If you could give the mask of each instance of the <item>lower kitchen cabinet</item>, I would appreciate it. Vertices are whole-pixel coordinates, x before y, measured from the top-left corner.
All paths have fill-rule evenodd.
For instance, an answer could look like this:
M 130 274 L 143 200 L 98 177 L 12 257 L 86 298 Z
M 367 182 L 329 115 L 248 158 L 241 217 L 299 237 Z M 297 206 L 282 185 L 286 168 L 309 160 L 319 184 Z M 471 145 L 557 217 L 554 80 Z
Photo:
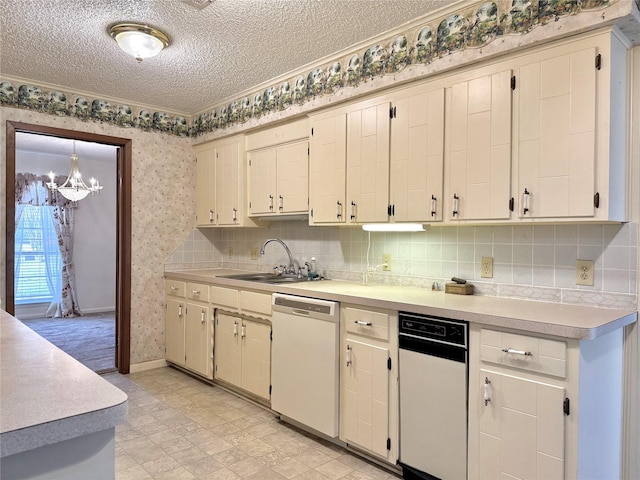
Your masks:
M 486 328 L 470 324 L 469 442 L 469 480 L 496 478 L 538 479 L 542 480 L 588 478 L 621 478 L 620 462 L 622 449 L 622 328 L 595 339 L 580 340 L 521 334 L 515 331 Z
M 213 379 L 213 321 L 210 305 L 202 303 L 194 303 L 188 302 L 186 308 L 185 337 L 185 357 L 184 366 L 189 369 L 209 379 Z
M 215 361 L 214 379 L 220 380 L 266 400 L 270 398 L 271 325 L 265 322 L 252 320 L 218 310 L 216 314 Z
M 395 464 L 398 457 L 398 430 L 397 313 L 383 310 L 365 310 L 344 305 L 341 310 L 342 319 L 341 326 L 342 347 L 341 362 L 341 395 L 340 438 L 352 447 L 390 463 Z
M 186 303 L 184 299 L 171 298 L 167 298 L 166 302 L 165 323 L 165 356 L 166 360 L 177 365 L 184 366 L 185 360 L 185 313 Z

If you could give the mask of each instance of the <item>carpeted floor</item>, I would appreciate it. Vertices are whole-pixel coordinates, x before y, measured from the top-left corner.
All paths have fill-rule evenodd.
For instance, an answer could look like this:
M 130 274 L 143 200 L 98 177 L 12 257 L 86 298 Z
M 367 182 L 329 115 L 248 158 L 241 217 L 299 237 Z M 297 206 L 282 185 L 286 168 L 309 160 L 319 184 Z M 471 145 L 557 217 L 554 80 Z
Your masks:
M 74 318 L 49 318 L 22 320 L 24 324 L 95 372 L 100 373 L 115 371 L 115 312 L 110 312 L 96 314 L 88 314 Z

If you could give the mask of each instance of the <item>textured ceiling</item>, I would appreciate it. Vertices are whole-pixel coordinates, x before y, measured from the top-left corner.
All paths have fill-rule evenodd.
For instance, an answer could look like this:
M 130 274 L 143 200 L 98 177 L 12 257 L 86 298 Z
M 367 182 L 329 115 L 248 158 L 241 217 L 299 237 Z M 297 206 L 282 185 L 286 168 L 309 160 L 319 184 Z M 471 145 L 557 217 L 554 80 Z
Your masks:
M 217 0 L 201 10 L 182 0 L 22 0 L 5 6 L 0 17 L 0 72 L 6 75 L 59 86 L 66 91 L 81 92 L 124 100 L 186 115 L 191 115 L 269 80 L 379 34 L 435 10 L 459 2 L 450 0 Z M 107 31 L 108 26 L 124 21 L 145 23 L 157 27 L 169 35 L 172 44 L 156 57 L 138 63 L 119 49 Z

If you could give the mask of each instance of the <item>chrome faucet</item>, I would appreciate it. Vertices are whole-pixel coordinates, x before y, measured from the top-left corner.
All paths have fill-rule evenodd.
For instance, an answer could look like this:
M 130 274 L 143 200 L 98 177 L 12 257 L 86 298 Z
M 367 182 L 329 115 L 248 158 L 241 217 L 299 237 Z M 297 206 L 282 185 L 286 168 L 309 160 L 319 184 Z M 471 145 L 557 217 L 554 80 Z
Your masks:
M 268 243 L 273 242 L 277 242 L 283 246 L 288 256 L 289 260 L 289 267 L 288 272 L 286 268 L 285 268 L 283 273 L 295 273 L 295 268 L 293 258 L 290 250 L 287 246 L 282 240 L 276 238 L 266 239 L 259 251 L 260 255 L 265 255 L 265 248 Z

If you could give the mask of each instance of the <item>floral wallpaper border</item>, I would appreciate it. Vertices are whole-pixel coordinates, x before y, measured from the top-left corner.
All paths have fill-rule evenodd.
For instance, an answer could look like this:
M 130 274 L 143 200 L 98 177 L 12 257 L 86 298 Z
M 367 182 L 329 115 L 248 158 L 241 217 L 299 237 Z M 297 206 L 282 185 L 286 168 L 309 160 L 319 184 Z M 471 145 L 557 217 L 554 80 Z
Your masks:
M 259 118 L 273 112 L 286 110 L 293 105 L 303 105 L 319 96 L 334 94 L 339 90 L 357 86 L 378 77 L 398 73 L 409 65 L 429 65 L 452 53 L 471 48 L 480 48 L 506 35 L 526 35 L 535 28 L 555 22 L 563 17 L 606 8 L 621 0 L 496 0 L 478 3 L 463 10 L 437 18 L 420 26 L 378 42 L 361 51 L 354 51 L 335 61 L 314 67 L 308 72 L 293 77 L 189 119 L 143 108 L 135 110 L 129 105 L 114 105 L 103 99 L 94 99 L 57 91 L 50 91 L 35 85 L 14 85 L 9 81 L 0 81 L 0 105 L 34 110 L 54 115 L 74 117 L 87 121 L 93 121 L 186 137 L 192 137 L 244 123 L 253 118 Z M 635 1 L 640 10 L 640 0 Z

